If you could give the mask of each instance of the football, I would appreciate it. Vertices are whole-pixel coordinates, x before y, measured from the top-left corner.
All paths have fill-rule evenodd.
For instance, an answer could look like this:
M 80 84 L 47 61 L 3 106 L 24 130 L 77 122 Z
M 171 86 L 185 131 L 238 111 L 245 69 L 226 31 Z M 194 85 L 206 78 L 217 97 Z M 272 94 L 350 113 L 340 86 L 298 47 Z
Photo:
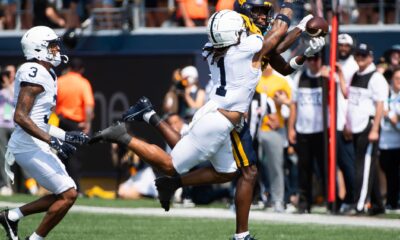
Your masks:
M 306 27 L 306 32 L 312 37 L 317 37 L 324 36 L 328 33 L 329 29 L 329 26 L 327 22 L 324 18 L 319 17 L 315 17 L 313 18 L 307 22 Z

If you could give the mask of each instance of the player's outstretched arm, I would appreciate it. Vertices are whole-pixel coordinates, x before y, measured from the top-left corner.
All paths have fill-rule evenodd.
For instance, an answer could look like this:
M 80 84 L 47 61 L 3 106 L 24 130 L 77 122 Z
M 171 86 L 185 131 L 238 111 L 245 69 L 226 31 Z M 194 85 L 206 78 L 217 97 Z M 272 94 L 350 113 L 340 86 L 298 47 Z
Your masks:
M 290 31 L 288 33 L 284 38 L 277 46 L 274 52 L 278 54 L 280 54 L 284 52 L 290 47 L 291 47 L 294 42 L 301 36 L 302 32 L 304 32 L 306 28 L 307 22 L 313 18 L 313 16 L 314 15 L 310 14 L 306 16 L 299 22 L 299 24 Z
M 325 44 L 325 40 L 324 37 L 314 37 L 316 38 L 312 38 L 309 42 L 309 46 L 308 46 L 303 54 L 298 56 L 293 57 L 289 62 L 285 62 L 287 61 L 279 54 L 275 53 L 270 55 L 269 58 L 271 66 L 277 71 L 283 75 L 288 75 L 292 73 L 298 69 L 302 67 L 307 57 L 309 57 L 313 56 L 319 52 L 320 51 L 321 51 Z
M 254 60 L 261 63 L 262 57 L 269 54 L 273 50 L 277 47 L 278 44 L 286 33 L 290 24 L 291 19 L 293 14 L 292 8 L 291 7 L 294 1 L 295 0 L 285 0 L 281 7 L 280 13 L 276 17 L 271 30 L 265 35 L 262 48 L 259 53 L 256 54 Z

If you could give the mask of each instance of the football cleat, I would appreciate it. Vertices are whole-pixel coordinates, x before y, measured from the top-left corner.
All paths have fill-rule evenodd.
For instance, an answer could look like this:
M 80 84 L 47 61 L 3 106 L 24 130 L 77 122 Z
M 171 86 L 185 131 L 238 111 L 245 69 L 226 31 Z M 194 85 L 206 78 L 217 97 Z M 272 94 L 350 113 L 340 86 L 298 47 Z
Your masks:
M 9 210 L 7 209 L 6 209 L 0 212 L 0 222 L 4 229 L 5 229 L 7 237 L 8 240 L 18 240 L 18 221 L 14 222 L 8 219 L 8 214 Z
M 249 235 L 248 235 L 244 237 L 243 240 L 257 240 L 255 238 Z M 232 239 L 233 240 L 237 240 L 234 236 Z
M 145 113 L 150 111 L 153 110 L 153 106 L 152 104 L 148 98 L 144 96 L 142 96 L 139 100 L 126 111 L 122 116 L 123 121 L 127 122 L 136 121 L 144 121 L 143 116 Z
M 168 212 L 170 208 L 170 203 L 173 196 L 175 192 L 180 187 L 180 182 L 179 178 L 175 177 L 160 177 L 155 180 L 155 184 L 157 188 L 158 192 L 159 200 L 163 209 Z
M 126 128 L 125 123 L 120 122 L 116 122 L 107 128 L 102 130 L 98 132 L 90 139 L 88 143 L 91 144 L 96 143 L 102 141 L 117 143 L 128 145 L 132 137 L 127 133 L 127 129 Z

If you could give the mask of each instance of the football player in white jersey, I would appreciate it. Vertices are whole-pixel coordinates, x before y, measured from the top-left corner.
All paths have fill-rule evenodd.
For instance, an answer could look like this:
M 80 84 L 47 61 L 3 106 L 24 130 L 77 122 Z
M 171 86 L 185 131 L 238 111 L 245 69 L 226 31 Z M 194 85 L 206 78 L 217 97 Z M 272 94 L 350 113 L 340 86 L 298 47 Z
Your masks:
M 56 104 L 57 78 L 52 68 L 57 66 L 62 62 L 68 62 L 67 56 L 60 54 L 59 38 L 53 30 L 44 26 L 38 26 L 30 29 L 23 35 L 21 42 L 24 55 L 28 61 L 21 66 L 16 73 L 14 102 L 16 106 L 14 117 L 16 127 L 9 141 L 6 156 L 6 160 L 10 165 L 15 161 L 41 185 L 52 193 L 37 200 L 17 208 L 0 212 L 0 222 L 6 231 L 8 240 L 18 240 L 18 223 L 21 218 L 36 213 L 47 212 L 42 221 L 32 235 L 26 238 L 30 240 L 43 240 L 47 235 L 63 218 L 75 201 L 77 197 L 76 185 L 72 179 L 67 173 L 60 159 L 66 159 L 77 150 L 72 144 L 85 144 L 89 139 L 83 132 L 66 132 L 56 127 L 47 124 L 48 118 Z M 13 179 L 13 172 L 6 170 L 11 179 Z
M 187 173 L 189 169 L 201 162 L 209 160 L 213 166 L 214 170 L 204 171 L 195 178 L 186 176 L 195 176 L 194 171 L 177 179 L 179 185 L 190 185 L 225 182 L 230 180 L 237 175 L 238 165 L 243 176 L 237 185 L 247 185 L 240 188 L 242 192 L 235 194 L 248 197 L 237 205 L 237 226 L 235 239 L 252 239 L 248 231 L 248 221 L 249 211 L 252 199 L 252 193 L 257 171 L 255 166 L 249 163 L 249 159 L 242 159 L 241 163 L 236 163 L 233 157 L 234 153 L 246 151 L 243 146 L 237 146 L 232 150 L 231 132 L 236 126 L 240 128 L 243 117 L 243 113 L 247 111 L 257 83 L 261 74 L 261 67 L 262 57 L 274 49 L 287 30 L 292 13 L 290 6 L 292 1 L 287 0 L 269 34 L 264 37 L 257 34 L 248 36 L 243 19 L 237 12 L 226 10 L 215 13 L 209 20 L 208 31 L 210 43 L 206 45 L 204 55 L 208 60 L 214 84 L 210 101 L 196 113 L 186 135 L 178 141 L 179 134 L 163 134 L 170 146 L 175 144 L 174 140 L 178 142 L 169 155 L 157 146 L 145 143 L 127 134 L 124 124 L 118 123 L 102 131 L 92 138 L 92 142 L 103 140 L 120 143 L 127 146 L 154 166 L 170 176 Z M 124 115 L 124 121 L 139 120 L 144 120 L 154 126 L 158 126 L 168 132 L 172 132 L 152 109 L 148 99 L 143 98 Z M 164 209 L 169 211 L 169 199 L 160 196 L 160 200 Z M 312 50 L 317 52 L 322 48 L 323 44 Z M 160 186 L 168 189 L 172 186 Z M 296 61 L 297 66 L 302 63 Z

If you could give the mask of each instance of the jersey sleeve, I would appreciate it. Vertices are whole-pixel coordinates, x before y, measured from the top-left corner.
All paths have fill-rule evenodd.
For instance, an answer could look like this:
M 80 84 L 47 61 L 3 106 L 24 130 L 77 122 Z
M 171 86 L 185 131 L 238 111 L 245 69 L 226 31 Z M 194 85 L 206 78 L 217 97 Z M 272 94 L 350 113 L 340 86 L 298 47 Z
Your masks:
M 374 101 L 383 101 L 387 100 L 389 92 L 389 87 L 387 82 L 383 75 L 377 72 L 375 72 L 370 81 L 369 87 L 371 88 L 372 92 L 372 97 Z
M 263 38 L 261 35 L 257 34 L 252 34 L 243 40 L 241 44 L 239 45 L 239 49 L 242 51 L 250 52 L 255 53 L 259 52 L 261 50 L 263 43 Z
M 26 67 L 23 69 L 21 69 L 21 73 L 19 75 L 19 83 L 26 82 L 35 84 L 40 85 L 44 88 L 48 87 L 47 86 L 47 81 L 48 73 L 43 71 L 47 71 L 38 66 L 31 65 L 27 67 Z

